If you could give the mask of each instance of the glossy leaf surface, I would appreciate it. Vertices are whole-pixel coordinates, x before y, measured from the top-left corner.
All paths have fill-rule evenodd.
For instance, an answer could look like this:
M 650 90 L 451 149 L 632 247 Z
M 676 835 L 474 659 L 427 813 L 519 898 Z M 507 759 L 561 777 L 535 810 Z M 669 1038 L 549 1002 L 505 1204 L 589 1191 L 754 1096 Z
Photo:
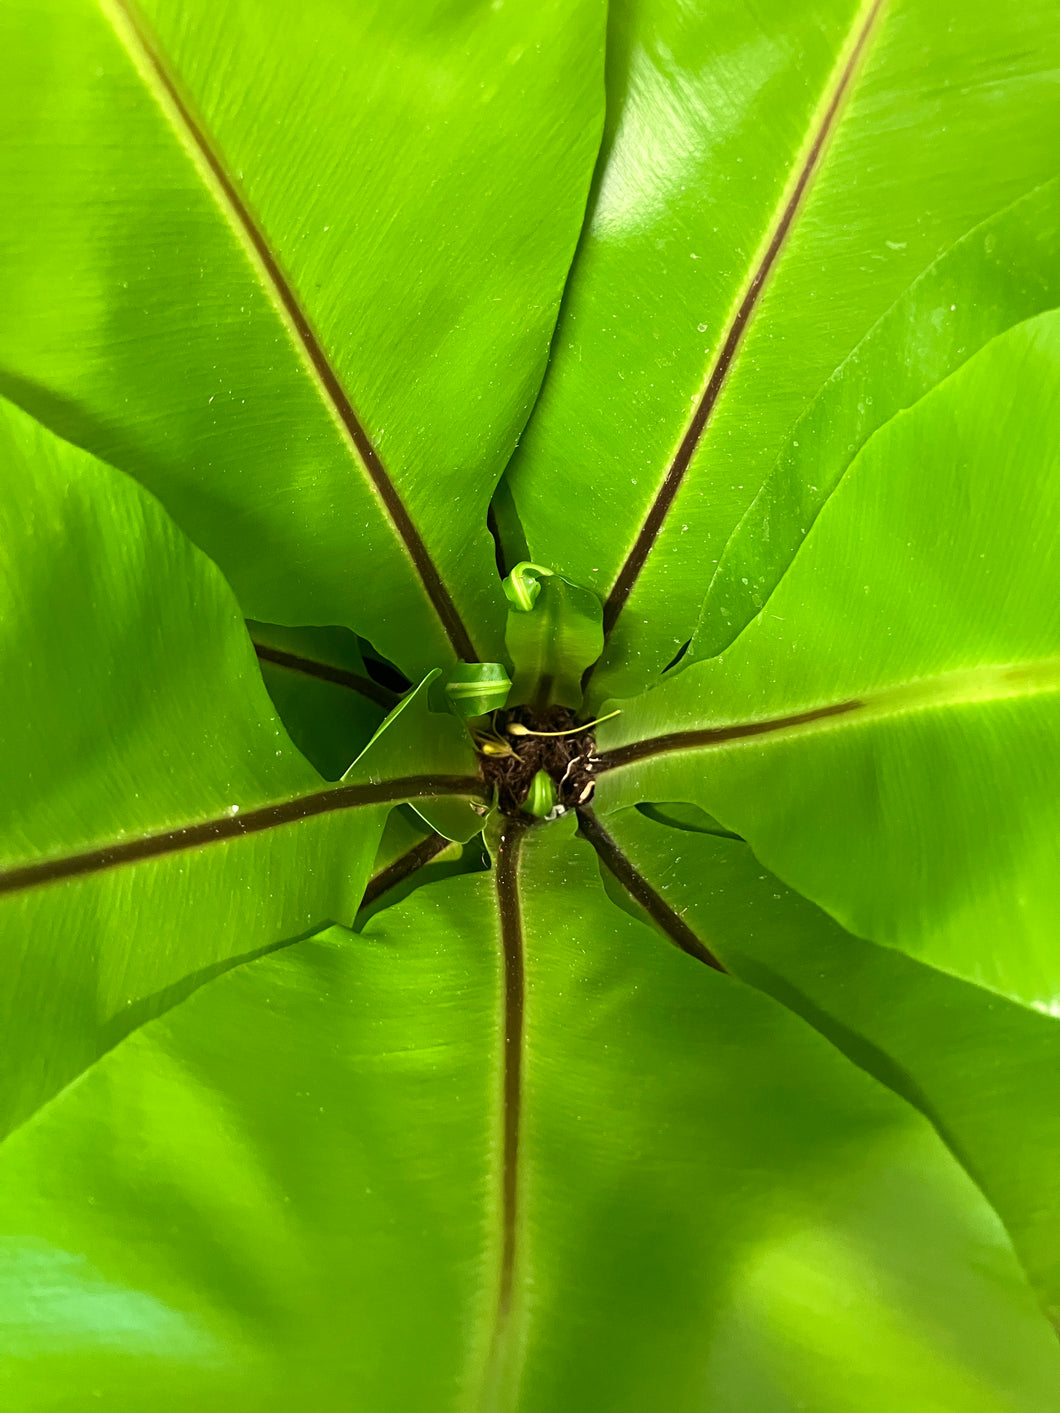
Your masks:
M 190 544 L 157 503 L 133 481 L 58 439 L 7 403 L 0 408 L 0 449 L 6 493 L 0 504 L 2 700 L 0 919 L 6 981 L 2 994 L 6 1057 L 2 1123 L 22 1117 L 116 1039 L 167 1002 L 167 990 L 202 970 L 355 913 L 387 812 L 394 800 L 432 788 L 412 782 L 388 790 L 371 783 L 403 777 L 474 776 L 475 761 L 456 722 L 429 717 L 419 692 L 352 770 L 338 796 L 293 748 L 268 699 L 234 598 L 215 566 Z
M 1056 1095 L 1060 1086 L 1060 1022 L 846 932 L 827 915 L 790 890 L 759 864 L 745 843 L 686 829 L 679 837 L 640 810 L 621 811 L 608 821 L 610 832 L 636 868 L 737 976 L 773 996 L 809 1021 L 852 1060 L 924 1112 L 999 1212 L 1055 1323 L 1060 1316 L 1060 1176 L 1055 1159 L 1060 1143 Z
M 727 544 L 710 585 L 690 651 L 690 658 L 712 656 L 730 644 L 765 604 L 831 492 L 861 446 L 894 414 L 917 400 L 996 335 L 1027 318 L 1060 304 L 1060 181 L 1054 179 L 971 231 L 935 262 L 887 312 L 832 377 L 797 424 L 777 464 Z
M 690 666 L 600 729 L 604 747 L 619 747 L 597 794 L 605 808 L 642 799 L 691 799 L 747 840 L 763 863 L 861 937 L 894 946 L 952 973 L 1049 1010 L 1060 993 L 1056 940 L 1060 916 L 1053 843 L 1060 829 L 1056 734 L 1060 719 L 1060 606 L 1055 528 L 1060 512 L 1060 315 L 1042 315 L 996 339 L 912 409 L 893 419 L 870 441 L 833 494 L 763 613 L 722 657 Z M 657 747 L 628 745 L 644 738 L 658 738 Z
M 404 0 L 11 0 L 0 12 L 0 404 L 0 1329 L 0 1406 L 21 1413 L 291 1413 L 1060 1413 L 1060 1122 L 1058 1112 L 1060 729 L 1060 345 L 1055 14 L 1045 0 L 1008 8 L 981 0 L 710 0 Z
M 555 1 L 457 8 L 432 0 L 402 6 L 248 3 L 219 6 L 173 0 L 19 0 L 3 8 L 0 85 L 13 126 L 5 143 L 0 241 L 6 290 L 0 322 L 0 388 L 54 428 L 142 480 L 231 579 L 246 615 L 273 622 L 353 626 L 416 677 L 452 656 L 499 656 L 504 621 L 485 524 L 487 500 L 532 403 L 581 215 L 601 122 L 603 5 L 587 0 L 573 11 Z M 357 576 L 371 562 L 373 593 L 366 596 Z
M 1060 1406 L 1056 1343 L 1037 1315 L 996 1220 L 923 1122 L 772 1001 L 679 955 L 606 901 L 588 848 L 571 841 L 569 825 L 539 827 L 499 871 L 426 888 L 354 937 L 338 929 L 232 971 L 129 1039 L 8 1142 L 0 1158 L 0 1185 L 14 1323 L 4 1374 L 10 1398 L 28 1410 L 91 1388 L 124 1413 L 178 1398 L 200 1407 L 315 1408 L 685 1409 L 813 1406 L 825 1413 L 890 1413 L 895 1406 L 1037 1413 Z M 504 1082 L 504 967 L 514 955 L 504 909 L 520 897 L 526 981 L 515 1225 L 506 1216 Z M 512 1290 L 508 1317 L 495 1321 L 511 1228 Z M 63 1321 L 62 1353 L 42 1314 Z
M 590 224 L 573 270 L 543 396 L 509 474 L 532 557 L 600 589 L 611 640 L 594 690 L 625 696 L 650 683 L 689 637 L 722 548 L 820 388 L 903 291 L 962 234 L 1055 173 L 1060 119 L 1046 97 L 1060 44 L 1052 6 L 1042 0 L 1015 9 L 981 0 L 787 3 L 678 6 L 659 0 L 624 0 L 612 10 L 608 82 L 610 107 Z

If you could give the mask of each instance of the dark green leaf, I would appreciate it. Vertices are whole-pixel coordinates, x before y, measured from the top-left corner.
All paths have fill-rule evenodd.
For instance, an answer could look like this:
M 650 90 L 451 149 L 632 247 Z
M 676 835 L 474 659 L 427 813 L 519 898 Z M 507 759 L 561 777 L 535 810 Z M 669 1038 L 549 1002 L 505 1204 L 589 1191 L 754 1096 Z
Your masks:
M 266 687 L 292 740 L 326 779 L 338 780 L 367 743 L 388 711 L 396 704 L 397 695 L 374 680 L 367 669 L 356 638 L 349 630 L 338 628 L 290 628 L 251 621 L 248 625 Z

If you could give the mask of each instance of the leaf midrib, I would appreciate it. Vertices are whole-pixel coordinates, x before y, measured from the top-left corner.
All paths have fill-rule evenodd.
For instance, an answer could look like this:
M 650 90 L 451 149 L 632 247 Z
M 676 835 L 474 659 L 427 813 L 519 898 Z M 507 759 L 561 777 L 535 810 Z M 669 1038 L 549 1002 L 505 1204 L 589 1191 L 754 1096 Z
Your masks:
M 939 707 L 952 707 L 1032 697 L 1060 691 L 1060 656 L 1029 662 L 992 665 L 954 671 L 896 683 L 872 692 L 776 717 L 670 732 L 628 743 L 599 752 L 598 775 L 656 756 L 697 749 L 716 748 L 764 735 L 845 729 L 867 720 L 878 720 Z
M 332 664 L 282 650 L 252 639 L 255 652 L 259 660 L 299 674 L 342 687 L 371 701 L 388 712 L 396 706 L 400 699 L 399 694 L 369 678 Z
M 132 0 L 98 0 L 100 9 L 149 92 L 195 164 L 221 212 L 237 236 L 328 411 L 357 464 L 362 468 L 388 522 L 414 569 L 457 657 L 477 662 L 478 653 L 454 601 L 396 487 L 380 457 L 275 252 L 231 176 L 218 147 L 184 95 L 178 78 Z
M 278 828 L 327 813 L 412 799 L 448 795 L 481 795 L 482 783 L 478 778 L 439 774 L 402 777 L 390 780 L 344 785 L 282 800 L 242 813 L 232 813 L 157 833 L 144 834 L 71 854 L 45 859 L 0 872 L 0 895 L 69 879 Z
M 816 126 L 810 127 L 800 162 L 796 166 L 768 232 L 764 250 L 751 267 L 748 282 L 737 304 L 694 411 L 633 544 L 604 603 L 605 643 L 611 634 L 647 562 L 688 471 L 736 360 L 743 340 L 779 256 L 794 225 L 813 176 L 820 167 L 824 149 L 834 129 L 885 0 L 865 0 L 838 63 L 832 70 L 824 90 L 824 111 L 818 120 L 819 104 L 814 115 Z
M 512 1343 L 509 1336 L 518 1252 L 520 1188 L 519 1177 L 522 1119 L 523 1057 L 525 1010 L 525 944 L 520 887 L 520 870 L 523 843 L 532 823 L 528 816 L 507 817 L 499 835 L 494 866 L 494 883 L 501 956 L 503 1001 L 502 1022 L 502 1134 L 499 1201 L 500 1237 L 495 1300 L 489 1349 L 484 1370 L 479 1407 L 497 1407 L 501 1389 L 512 1379 Z
M 659 927 L 674 945 L 691 957 L 715 970 L 727 974 L 727 969 L 705 943 L 636 868 L 629 857 L 600 822 L 594 811 L 588 807 L 582 807 L 577 812 L 581 832 L 593 847 L 602 863 L 654 924 Z

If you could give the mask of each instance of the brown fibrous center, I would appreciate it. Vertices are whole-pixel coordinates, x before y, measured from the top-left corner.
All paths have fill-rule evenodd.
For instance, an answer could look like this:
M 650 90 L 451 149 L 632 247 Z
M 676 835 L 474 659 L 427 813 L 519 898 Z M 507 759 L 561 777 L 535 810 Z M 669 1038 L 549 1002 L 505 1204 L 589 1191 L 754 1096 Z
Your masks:
M 568 731 L 577 725 L 575 715 L 567 707 L 554 706 L 539 710 L 521 706 L 494 714 L 492 730 L 480 738 L 480 770 L 486 785 L 493 787 L 499 809 L 506 814 L 517 814 L 526 800 L 537 771 L 545 770 L 556 784 L 557 804 L 564 810 L 589 803 L 595 784 L 594 771 L 596 763 L 594 735 L 588 730 L 576 730 L 573 734 L 557 736 L 520 735 L 507 730 L 513 724 L 542 732 Z

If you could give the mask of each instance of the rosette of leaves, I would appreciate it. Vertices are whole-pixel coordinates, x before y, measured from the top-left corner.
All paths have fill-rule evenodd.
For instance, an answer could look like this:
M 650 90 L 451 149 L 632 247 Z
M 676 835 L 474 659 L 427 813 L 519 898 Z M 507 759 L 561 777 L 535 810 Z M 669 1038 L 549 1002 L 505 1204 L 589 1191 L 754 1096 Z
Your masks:
M 1060 1408 L 1060 923 L 1060 563 L 1060 347 L 1055 7 L 918 0 L 680 5 L 675 0 L 305 1 L 9 0 L 2 10 L 0 298 L 0 922 L 4 1051 L 0 1161 L 0 1401 L 11 1410 L 703 1410 L 719 1413 L 1041 1413 Z

